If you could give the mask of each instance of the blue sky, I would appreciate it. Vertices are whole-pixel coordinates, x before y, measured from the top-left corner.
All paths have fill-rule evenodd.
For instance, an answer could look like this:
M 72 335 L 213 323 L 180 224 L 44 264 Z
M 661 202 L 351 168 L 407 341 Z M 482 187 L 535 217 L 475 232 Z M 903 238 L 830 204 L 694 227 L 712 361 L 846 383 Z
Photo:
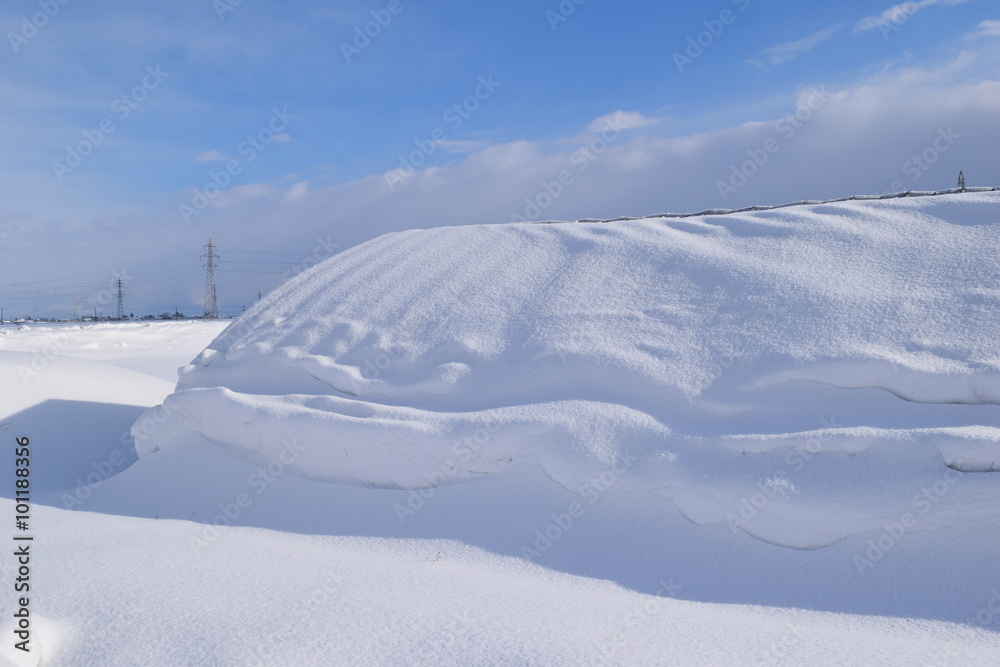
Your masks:
M 0 13 L 5 40 L 0 47 L 0 144 L 0 292 L 17 312 L 65 315 L 78 300 L 92 304 L 114 271 L 131 265 L 130 309 L 141 312 L 173 306 L 196 313 L 201 299 L 197 254 L 211 235 L 224 255 L 223 310 L 232 311 L 316 259 L 387 231 L 442 225 L 653 214 L 897 190 L 950 188 L 962 168 L 973 185 L 1000 185 L 997 113 L 1000 109 L 1000 10 L 985 0 L 922 0 L 896 5 L 873 2 L 812 3 L 748 0 L 689 3 L 574 1 L 475 3 L 449 1 L 295 2 L 212 0 L 132 3 L 72 0 L 6 2 Z M 733 172 L 755 155 L 767 157 L 744 182 Z M 926 153 L 933 163 L 912 162 Z

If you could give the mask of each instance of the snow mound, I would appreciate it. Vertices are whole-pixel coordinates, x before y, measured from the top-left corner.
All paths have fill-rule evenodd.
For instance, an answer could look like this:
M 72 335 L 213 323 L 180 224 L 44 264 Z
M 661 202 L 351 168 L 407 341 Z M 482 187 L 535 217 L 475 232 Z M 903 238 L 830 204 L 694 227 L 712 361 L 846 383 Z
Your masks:
M 560 486 L 583 495 L 596 474 L 614 470 L 621 504 L 649 506 L 666 499 L 695 524 L 726 524 L 768 542 L 809 550 L 879 528 L 911 505 L 912 487 L 997 469 L 1000 458 L 1000 276 L 1000 192 L 908 199 L 851 201 L 715 216 L 590 223 L 484 225 L 412 231 L 386 235 L 343 252 L 295 278 L 246 312 L 181 371 L 177 391 L 132 427 L 140 458 L 183 444 L 212 442 L 259 462 L 279 459 L 288 470 L 309 479 L 412 490 L 506 474 L 534 465 Z M 972 494 L 985 482 L 967 481 L 960 485 Z M 930 530 L 951 515 L 919 524 Z

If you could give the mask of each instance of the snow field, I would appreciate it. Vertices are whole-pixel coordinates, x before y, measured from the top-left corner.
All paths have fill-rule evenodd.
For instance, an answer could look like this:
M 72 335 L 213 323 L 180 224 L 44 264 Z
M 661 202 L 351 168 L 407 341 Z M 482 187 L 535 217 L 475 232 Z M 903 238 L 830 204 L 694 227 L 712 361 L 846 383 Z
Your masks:
M 998 192 L 840 203 L 714 216 L 582 224 L 472 226 L 391 234 L 348 250 L 297 277 L 224 330 L 216 323 L 5 328 L 0 338 L 0 436 L 32 436 L 34 654 L 17 655 L 0 643 L 0 657 L 18 665 L 256 664 L 632 664 L 667 665 L 876 664 L 991 665 L 1000 653 L 1000 489 L 995 475 L 1000 447 L 1000 289 Z M 15 567 L 10 553 L 0 559 L 5 590 Z M 4 489 L 0 505 L 9 517 L 15 503 Z

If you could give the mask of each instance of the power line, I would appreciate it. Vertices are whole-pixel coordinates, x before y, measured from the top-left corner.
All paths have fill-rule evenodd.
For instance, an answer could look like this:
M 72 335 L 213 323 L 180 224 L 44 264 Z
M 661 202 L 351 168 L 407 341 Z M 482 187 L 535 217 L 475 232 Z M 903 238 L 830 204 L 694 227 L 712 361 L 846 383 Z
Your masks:
M 283 275 L 289 273 L 289 271 L 259 271 L 237 270 L 225 270 L 225 273 L 230 274 L 236 273 L 249 274 L 256 274 L 279 275 Z
M 34 284 L 60 283 L 71 281 L 80 281 L 84 283 L 99 282 L 109 274 L 105 271 L 95 271 L 86 273 L 66 275 L 53 278 L 34 278 L 24 281 Z M 159 260 L 154 260 L 133 266 L 134 269 L 140 271 L 145 267 L 153 265 L 175 262 L 182 259 L 191 260 L 190 256 L 182 256 L 180 257 L 172 257 Z M 21 281 L 14 283 L 0 284 L 0 288 L 6 287 L 12 284 L 25 284 Z M 24 277 L 23 274 L 18 274 L 8 273 L 11 275 Z
M 52 271 L 38 272 L 33 264 L 30 275 L 0 269 L 0 300 L 9 306 L 39 312 L 65 311 L 79 318 L 96 306 L 104 306 L 104 319 L 116 319 L 127 315 L 124 302 L 125 286 L 129 286 L 129 299 L 144 310 L 154 307 L 147 302 L 158 301 L 162 298 L 177 298 L 186 303 L 190 297 L 186 291 L 193 285 L 193 278 L 200 275 L 205 281 L 207 310 L 206 317 L 220 316 L 223 307 L 218 294 L 218 281 L 228 274 L 258 275 L 260 282 L 272 283 L 296 271 L 295 262 L 315 255 L 315 251 L 227 251 L 227 267 L 221 267 L 217 247 L 211 239 L 213 257 L 210 263 L 207 251 L 201 257 L 190 255 L 172 255 L 144 261 L 130 262 L 114 271 L 81 271 L 81 259 L 68 265 L 53 265 L 54 270 L 61 268 L 67 272 L 61 275 Z M 213 264 L 215 281 L 214 297 L 206 270 Z M 231 280 L 243 280 L 242 276 L 231 275 Z M 176 252 L 177 248 L 170 248 L 166 252 Z

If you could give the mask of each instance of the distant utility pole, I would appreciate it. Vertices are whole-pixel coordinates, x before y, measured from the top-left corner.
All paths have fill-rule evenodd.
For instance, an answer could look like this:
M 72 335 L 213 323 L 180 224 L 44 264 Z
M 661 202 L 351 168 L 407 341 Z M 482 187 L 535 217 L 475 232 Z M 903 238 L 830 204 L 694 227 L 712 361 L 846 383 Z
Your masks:
M 115 317 L 115 320 L 120 321 L 125 319 L 123 300 L 123 289 L 122 278 L 117 278 L 117 305 Z
M 205 252 L 201 257 L 205 259 L 206 279 L 204 317 L 207 319 L 219 319 L 219 313 L 216 282 L 215 281 L 215 273 L 217 269 L 220 258 L 216 251 L 216 247 L 210 238 L 208 243 L 205 247 Z
M 960 192 L 965 192 L 966 187 L 965 183 L 965 179 L 963 171 L 960 171 L 958 182 L 958 188 Z

